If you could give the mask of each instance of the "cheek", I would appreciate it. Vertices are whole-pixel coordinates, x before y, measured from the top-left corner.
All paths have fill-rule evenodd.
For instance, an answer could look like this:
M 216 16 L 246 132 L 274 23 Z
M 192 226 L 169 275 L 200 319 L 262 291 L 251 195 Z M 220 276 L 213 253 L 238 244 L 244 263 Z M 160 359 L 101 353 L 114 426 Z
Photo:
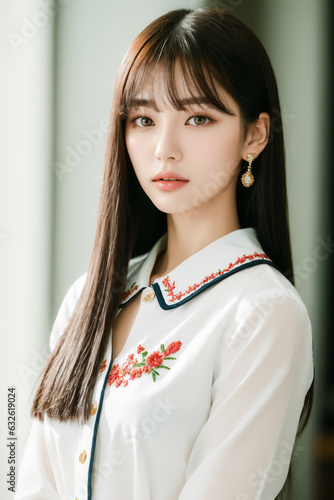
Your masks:
M 147 146 L 144 141 L 140 140 L 137 135 L 137 137 L 132 136 L 132 134 L 125 134 L 125 144 L 132 166 L 136 176 L 139 182 L 143 189 L 145 184 L 147 172 L 147 166 L 148 162 L 147 157 Z
M 134 154 L 134 152 L 136 149 L 136 141 L 134 137 L 131 134 L 127 133 L 125 135 L 125 144 L 130 157 Z
M 143 155 L 145 155 L 146 148 L 144 142 L 139 140 L 138 141 L 138 137 L 135 137 L 130 134 L 129 134 L 125 136 L 125 144 L 131 161 L 134 168 L 138 166 L 142 163 Z
M 201 140 L 196 143 L 192 151 L 193 156 L 203 161 L 210 167 L 216 170 L 219 169 L 224 169 L 229 163 L 239 163 L 242 143 L 239 134 L 228 131 L 228 132 L 208 135 L 203 141 Z
M 200 167 L 195 174 L 196 178 L 196 182 L 203 186 L 210 182 L 218 183 L 220 187 L 228 186 L 239 172 L 240 157 L 240 147 L 241 143 L 239 131 L 232 128 L 229 130 L 224 130 L 220 131 L 216 134 L 208 134 L 207 138 L 203 141 L 198 142 L 192 153 L 194 160 Z

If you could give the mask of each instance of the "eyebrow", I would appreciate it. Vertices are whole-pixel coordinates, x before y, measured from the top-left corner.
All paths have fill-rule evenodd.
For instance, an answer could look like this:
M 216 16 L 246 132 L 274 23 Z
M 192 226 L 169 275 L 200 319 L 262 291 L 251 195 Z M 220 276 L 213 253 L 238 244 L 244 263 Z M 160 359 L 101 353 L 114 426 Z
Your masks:
M 201 96 L 197 97 L 199 98 L 192 98 L 194 97 L 185 98 L 178 101 L 183 105 L 188 105 L 195 104 L 199 105 L 204 104 L 209 105 L 214 108 L 210 100 L 205 98 Z M 131 102 L 131 107 L 137 108 L 138 107 L 143 106 L 155 109 L 160 113 L 160 109 L 159 111 L 154 104 L 153 100 L 149 99 L 133 99 Z

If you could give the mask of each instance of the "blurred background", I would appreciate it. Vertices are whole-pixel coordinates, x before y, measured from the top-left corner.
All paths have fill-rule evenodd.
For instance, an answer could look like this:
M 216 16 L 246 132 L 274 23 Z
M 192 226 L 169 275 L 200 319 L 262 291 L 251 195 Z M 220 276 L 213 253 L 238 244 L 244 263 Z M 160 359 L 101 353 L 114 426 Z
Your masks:
M 332 184 L 333 160 L 330 154 L 334 126 L 333 77 L 333 43 L 334 3 L 330 0 L 230 0 L 209 2 L 164 0 L 83 1 L 75 0 L 3 0 L 0 6 L 1 31 L 0 52 L 1 67 L 0 90 L 1 116 L 0 248 L 1 284 L 1 404 L 0 495 L 2 499 L 13 498 L 5 478 L 8 471 L 7 426 L 7 396 L 9 387 L 16 387 L 16 469 L 17 473 L 31 424 L 29 414 L 35 383 L 48 353 L 49 333 L 61 302 L 70 285 L 87 270 L 94 237 L 108 123 L 116 72 L 128 47 L 139 32 L 152 20 L 170 10 L 208 5 L 220 6 L 246 22 L 262 41 L 271 59 L 278 82 L 283 118 L 286 146 L 289 210 L 296 286 L 308 309 L 313 326 L 316 375 L 313 413 L 294 460 L 293 500 L 329 500 L 334 498 L 334 383 L 332 355 L 334 348 L 332 320 L 334 268 L 333 264 L 334 234 Z

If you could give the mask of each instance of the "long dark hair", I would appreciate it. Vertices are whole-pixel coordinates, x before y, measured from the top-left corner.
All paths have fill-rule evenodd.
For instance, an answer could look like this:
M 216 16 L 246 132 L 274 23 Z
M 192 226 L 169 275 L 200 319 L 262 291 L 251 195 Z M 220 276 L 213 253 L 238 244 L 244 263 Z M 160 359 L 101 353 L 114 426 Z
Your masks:
M 84 287 L 68 324 L 46 365 L 32 406 L 32 415 L 42 420 L 45 412 L 50 417 L 61 421 L 73 419 L 84 422 L 89 418 L 91 398 L 99 370 L 100 362 L 110 336 L 110 329 L 123 296 L 130 258 L 148 251 L 152 245 L 167 230 L 166 214 L 159 211 L 147 197 L 136 178 L 125 144 L 124 133 L 126 116 L 149 70 L 154 80 L 154 70 L 162 65 L 166 68 L 165 93 L 167 99 L 176 109 L 185 110 L 177 94 L 174 78 L 175 63 L 179 60 L 183 77 L 193 97 L 204 96 L 219 110 L 228 111 L 216 90 L 218 84 L 238 103 L 245 130 L 258 119 L 260 112 L 268 112 L 272 121 L 268 144 L 253 164 L 253 170 L 256 181 L 251 189 L 244 189 L 239 182 L 237 189 L 237 206 L 241 227 L 255 227 L 258 238 L 265 252 L 293 285 L 294 281 L 289 229 L 282 119 L 276 81 L 270 61 L 260 41 L 246 25 L 229 13 L 213 7 L 204 7 L 195 10 L 185 9 L 174 10 L 153 21 L 136 38 L 125 55 L 117 75 L 110 118 L 103 180 L 100 198 L 95 240 Z M 298 432 L 298 436 L 305 427 L 311 410 L 313 389 L 313 382 L 305 399 Z M 149 233 L 145 233 L 144 221 L 149 228 Z M 240 171 L 246 166 L 241 163 Z

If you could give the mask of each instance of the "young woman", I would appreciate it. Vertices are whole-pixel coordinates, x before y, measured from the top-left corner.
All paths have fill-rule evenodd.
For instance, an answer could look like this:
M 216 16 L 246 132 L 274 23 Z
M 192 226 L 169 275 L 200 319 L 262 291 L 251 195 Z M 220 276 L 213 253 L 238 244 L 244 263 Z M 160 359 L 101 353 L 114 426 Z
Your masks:
M 134 41 L 122 61 L 115 87 L 95 243 L 88 271 L 71 286 L 61 305 L 51 333 L 52 353 L 45 367 L 32 407 L 33 424 L 22 462 L 16 499 L 173 500 L 272 500 L 282 496 L 298 436 L 308 420 L 312 400 L 313 372 L 311 323 L 305 306 L 294 286 L 289 232 L 282 128 L 278 94 L 274 74 L 264 48 L 248 27 L 231 15 L 216 8 L 174 10 L 152 22 Z

